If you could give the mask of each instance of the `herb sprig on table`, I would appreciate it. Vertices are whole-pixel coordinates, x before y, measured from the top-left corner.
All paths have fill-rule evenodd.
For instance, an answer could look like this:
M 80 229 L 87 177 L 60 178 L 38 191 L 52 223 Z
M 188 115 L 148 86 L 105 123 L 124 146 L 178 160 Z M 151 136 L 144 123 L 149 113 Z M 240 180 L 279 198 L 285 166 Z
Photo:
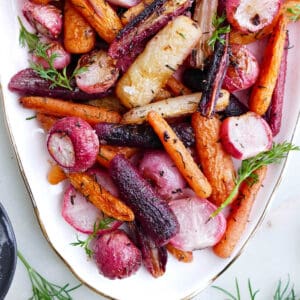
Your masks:
M 81 286 L 80 284 L 71 288 L 68 283 L 62 286 L 49 282 L 46 278 L 41 275 L 34 269 L 30 265 L 21 253 L 18 251 L 17 253 L 18 257 L 25 267 L 28 273 L 31 282 L 33 295 L 29 300 L 72 300 L 70 293 Z
M 299 152 L 300 147 L 292 144 L 288 142 L 282 142 L 284 143 L 273 144 L 272 148 L 268 151 L 262 152 L 255 156 L 247 159 L 243 160 L 239 169 L 238 168 L 237 176 L 234 189 L 232 190 L 230 194 L 222 204 L 212 213 L 211 217 L 215 217 L 219 213 L 232 202 L 232 201 L 237 194 L 241 183 L 249 178 L 253 178 L 253 172 L 261 167 L 274 163 L 278 163 L 284 158 L 285 158 L 290 151 L 298 150 Z
M 58 71 L 54 66 L 54 61 L 58 56 L 57 54 L 53 53 L 49 56 L 47 52 L 50 46 L 50 44 L 41 41 L 38 35 L 29 32 L 25 27 L 22 22 L 18 16 L 18 20 L 20 25 L 19 42 L 22 47 L 28 46 L 29 52 L 46 61 L 49 66 L 50 67 L 46 68 L 42 65 L 38 63 L 31 61 L 29 66 L 42 78 L 48 80 L 52 82 L 52 88 L 57 86 L 72 90 L 71 81 L 75 76 L 85 71 L 86 69 L 85 67 L 77 69 L 69 76 L 67 74 L 67 68 L 65 67 L 62 71 Z

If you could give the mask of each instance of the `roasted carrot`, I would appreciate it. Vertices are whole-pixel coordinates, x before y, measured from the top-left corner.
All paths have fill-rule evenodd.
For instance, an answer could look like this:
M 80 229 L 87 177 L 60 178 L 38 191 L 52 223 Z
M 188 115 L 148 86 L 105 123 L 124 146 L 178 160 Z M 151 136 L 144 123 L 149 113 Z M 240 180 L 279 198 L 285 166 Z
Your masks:
M 188 263 L 188 262 L 192 262 L 193 258 L 193 252 L 191 251 L 184 251 L 174 247 L 172 244 L 168 243 L 166 246 L 167 249 L 178 261 Z
M 243 233 L 247 224 L 250 213 L 256 196 L 261 186 L 266 174 L 267 168 L 268 167 L 264 166 L 255 171 L 254 174 L 257 175 L 257 181 L 253 182 L 254 178 L 249 178 L 241 185 L 237 199 L 233 202 L 230 213 L 227 219 L 227 227 L 224 235 L 220 241 L 215 245 L 213 249 L 215 253 L 219 256 L 223 258 L 229 257 L 232 253 L 239 240 Z
M 166 86 L 170 89 L 174 96 L 177 96 L 190 94 L 192 93 L 190 89 L 189 89 L 183 84 L 179 81 L 173 76 L 171 76 L 168 80 Z
M 58 118 L 54 116 L 48 115 L 41 113 L 37 113 L 36 116 L 37 119 L 40 124 L 45 131 L 49 131 L 49 130 L 59 118 Z
M 108 122 L 119 123 L 121 117 L 119 113 L 110 110 L 89 105 L 69 102 L 62 100 L 46 97 L 29 96 L 27 97 L 21 97 L 19 101 L 25 107 L 36 111 L 42 113 L 60 117 L 70 116 L 74 116 L 79 117 L 85 120 L 89 123 L 93 125 L 99 122 Z
M 52 1 L 50 0 L 33 0 L 31 1 L 37 4 L 48 4 Z
M 190 186 L 199 197 L 206 198 L 211 195 L 211 187 L 207 179 L 203 174 L 193 159 L 189 151 L 188 151 L 172 129 L 159 113 L 152 111 L 148 114 L 147 120 L 151 125 L 161 141 L 165 149 L 179 170 Z
M 119 31 L 123 28 L 120 19 L 116 13 L 108 3 L 104 0 L 70 0 L 74 6 L 97 32 L 101 38 L 103 38 L 106 42 L 111 43 L 114 39 Z
M 129 158 L 138 152 L 138 148 L 126 147 L 121 147 L 104 145 L 100 145 L 99 150 L 99 152 L 97 156 L 97 162 L 103 166 L 107 168 L 109 167 L 109 164 L 112 159 L 118 154 L 122 154 L 127 158 Z
M 279 72 L 280 69 L 281 59 L 283 55 L 285 42 L 287 33 L 287 19 L 283 16 L 281 16 L 278 21 L 270 38 L 267 44 L 264 54 L 264 58 L 261 67 L 259 76 L 252 90 L 249 101 L 249 109 L 254 112 L 260 115 L 264 115 L 269 108 Z
M 222 204 L 229 195 L 235 185 L 235 170 L 231 156 L 225 152 L 220 141 L 220 132 L 221 122 L 217 117 L 207 118 L 203 116 L 198 112 L 195 112 L 192 117 L 192 125 L 195 135 L 195 139 L 197 152 L 203 172 L 212 186 L 212 193 L 209 199 L 218 206 Z
M 61 167 L 56 164 L 53 164 L 50 169 L 48 173 L 47 178 L 49 183 L 54 185 L 57 184 L 67 178 L 64 172 Z
M 121 21 L 124 26 L 134 19 L 137 15 L 139 15 L 147 6 L 153 2 L 153 0 L 143 0 L 136 5 L 126 10 L 121 17 Z
M 66 0 L 64 8 L 64 35 L 63 39 L 65 48 L 68 52 L 76 54 L 86 53 L 90 51 L 95 47 L 96 39 L 96 34 L 94 30 L 84 18 L 73 5 L 70 0 Z
M 69 179 L 71 183 L 77 191 L 84 195 L 89 201 L 104 213 L 109 216 L 121 221 L 134 221 L 134 215 L 131 209 L 127 206 L 119 199 L 110 194 L 106 189 L 101 186 L 90 176 L 84 173 L 70 173 L 66 174 Z

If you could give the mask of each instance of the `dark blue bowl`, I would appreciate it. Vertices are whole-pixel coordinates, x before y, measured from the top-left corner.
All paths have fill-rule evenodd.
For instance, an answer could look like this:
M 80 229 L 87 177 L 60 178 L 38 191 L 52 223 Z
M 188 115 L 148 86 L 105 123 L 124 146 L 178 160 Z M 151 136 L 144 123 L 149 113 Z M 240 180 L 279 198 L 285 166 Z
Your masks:
M 14 274 L 16 266 L 17 256 L 17 248 L 16 241 L 12 225 L 6 212 L 4 208 L 0 202 L 0 299 L 4 299 L 4 298 L 7 293 L 12 281 Z

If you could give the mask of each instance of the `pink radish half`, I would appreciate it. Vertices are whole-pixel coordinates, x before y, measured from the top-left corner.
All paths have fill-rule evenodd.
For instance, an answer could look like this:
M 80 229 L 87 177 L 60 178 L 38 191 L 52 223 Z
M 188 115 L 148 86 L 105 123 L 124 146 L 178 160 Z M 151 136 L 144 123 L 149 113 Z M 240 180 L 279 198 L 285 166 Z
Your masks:
M 66 117 L 57 121 L 49 131 L 47 142 L 47 147 L 50 154 L 57 163 L 66 170 L 72 172 L 84 172 L 94 164 L 99 150 L 99 140 L 93 128 L 85 121 L 76 117 Z
M 182 199 L 171 201 L 169 204 L 171 208 L 178 220 L 180 227 L 180 232 L 170 240 L 170 243 L 177 248 L 186 251 L 192 251 L 197 249 L 201 249 L 215 245 L 220 240 L 224 233 L 226 228 L 226 220 L 222 213 L 220 213 L 214 218 L 210 219 L 210 215 L 215 211 L 217 207 L 207 200 L 196 197 Z
M 66 190 L 64 194 L 63 200 L 62 211 L 62 215 L 66 222 L 80 232 L 84 233 L 89 234 L 93 233 L 94 224 L 103 218 L 103 214 L 81 194 L 75 190 L 73 186 L 70 185 Z M 102 233 L 108 231 L 116 229 L 123 223 L 119 221 L 115 221 L 109 224 L 109 228 L 101 230 Z
M 272 146 L 272 132 L 268 124 L 262 117 L 252 111 L 237 117 L 230 117 L 224 120 L 221 126 L 220 135 L 222 144 L 225 150 L 235 158 L 243 160 L 254 156 L 261 152 L 269 150 Z

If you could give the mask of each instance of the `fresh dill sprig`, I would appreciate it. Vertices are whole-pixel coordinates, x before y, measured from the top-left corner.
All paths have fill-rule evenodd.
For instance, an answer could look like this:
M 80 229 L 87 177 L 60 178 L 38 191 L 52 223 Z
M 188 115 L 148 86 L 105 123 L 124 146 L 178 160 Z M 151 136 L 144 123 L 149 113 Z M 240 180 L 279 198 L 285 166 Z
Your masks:
M 105 229 L 109 228 L 109 224 L 116 220 L 115 219 L 107 217 L 102 219 L 97 222 L 99 223 L 95 222 L 93 228 L 93 233 L 92 233 L 84 240 L 80 240 L 78 236 L 76 237 L 77 241 L 70 244 L 73 246 L 79 246 L 83 248 L 84 248 L 86 255 L 90 258 L 91 258 L 93 254 L 93 250 L 89 247 L 90 242 L 97 236 L 99 230 Z
M 239 188 L 242 182 L 250 178 L 254 179 L 253 172 L 261 167 L 274 163 L 279 163 L 282 159 L 286 157 L 289 152 L 295 150 L 300 150 L 300 146 L 295 146 L 288 142 L 282 142 L 284 143 L 273 144 L 272 148 L 268 151 L 262 152 L 255 156 L 242 161 L 240 168 L 238 169 L 236 181 L 235 186 L 229 195 L 221 205 L 212 213 L 211 217 L 215 217 L 219 213 L 228 205 L 232 202 L 233 198 L 237 195 Z
M 69 284 L 65 284 L 64 286 L 60 286 L 56 284 L 50 282 L 41 275 L 34 269 L 32 268 L 22 254 L 18 250 L 17 252 L 18 257 L 25 267 L 28 273 L 31 282 L 33 295 L 29 300 L 72 300 L 70 293 L 81 286 L 81 284 L 73 287 L 69 287 Z
M 296 298 L 296 295 L 293 286 L 290 286 L 290 277 L 288 277 L 287 283 L 286 283 L 283 288 L 281 279 L 278 281 L 277 286 L 275 292 L 273 296 L 273 300 L 300 300 L 300 298 Z M 237 278 L 235 278 L 235 284 L 236 296 L 232 293 L 221 287 L 215 286 L 211 286 L 214 288 L 220 291 L 226 295 L 231 300 L 242 300 L 241 296 L 239 284 Z M 250 279 L 248 279 L 248 290 L 250 298 L 250 300 L 255 300 L 257 295 L 259 292 L 259 290 L 253 291 Z
M 291 21 L 292 21 L 296 22 L 300 20 L 300 4 L 295 4 L 294 7 L 290 8 L 287 8 L 287 12 L 290 14 L 292 15 L 289 17 Z
M 224 40 L 223 35 L 230 32 L 230 25 L 225 23 L 226 19 L 226 15 L 224 14 L 221 15 L 223 16 L 219 16 L 216 14 L 213 16 L 212 23 L 214 30 L 211 37 L 210 37 L 208 41 L 208 45 L 213 49 L 214 49 L 215 43 L 218 41 L 223 44 L 225 43 L 225 38 Z
M 50 67 L 46 68 L 41 64 L 31 61 L 29 66 L 42 78 L 51 81 L 52 83 L 50 87 L 52 88 L 58 86 L 71 90 L 73 89 L 70 82 L 75 76 L 85 71 L 86 69 L 85 67 L 76 69 L 68 78 L 66 66 L 62 71 L 58 71 L 54 66 L 54 61 L 58 56 L 58 54 L 53 53 L 49 56 L 47 52 L 50 46 L 50 45 L 41 41 L 39 37 L 35 34 L 28 32 L 24 25 L 18 16 L 18 20 L 20 25 L 19 42 L 22 47 L 28 46 L 29 52 L 40 58 L 44 59 Z

